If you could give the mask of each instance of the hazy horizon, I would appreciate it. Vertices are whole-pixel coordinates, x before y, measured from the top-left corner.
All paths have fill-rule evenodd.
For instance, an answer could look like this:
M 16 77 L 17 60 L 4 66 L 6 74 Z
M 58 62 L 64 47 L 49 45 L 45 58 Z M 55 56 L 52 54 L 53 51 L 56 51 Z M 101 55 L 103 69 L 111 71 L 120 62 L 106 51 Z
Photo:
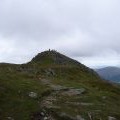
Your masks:
M 90 68 L 95 69 L 99 69 L 107 67 L 118 67 L 119 69 L 120 66 L 115 66 L 113 65 L 114 66 L 108 65 L 102 65 L 102 64 L 97 66 L 97 65 L 90 64 L 84 63 L 86 62 L 81 60 L 81 62 L 79 59 L 75 58 L 69 56 L 64 53 L 60 53 L 63 54 L 66 56 L 78 61 L 79 62 L 85 65 Z M 14 64 L 25 64 L 29 62 L 33 59 L 33 57 L 37 56 L 38 53 L 39 55 L 39 53 L 51 50 L 55 50 L 55 51 L 60 52 L 58 51 L 54 49 L 49 49 L 47 50 L 41 51 L 37 53 L 30 58 L 29 57 L 28 61 L 24 61 L 20 63 L 10 62 L 3 62 L 5 61 L 0 62 L 1 63 Z

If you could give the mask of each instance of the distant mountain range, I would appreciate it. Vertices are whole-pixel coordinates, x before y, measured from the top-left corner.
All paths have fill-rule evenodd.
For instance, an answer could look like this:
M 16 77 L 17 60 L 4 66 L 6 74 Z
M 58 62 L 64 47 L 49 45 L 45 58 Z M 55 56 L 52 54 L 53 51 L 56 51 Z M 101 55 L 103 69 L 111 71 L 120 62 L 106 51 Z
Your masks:
M 117 82 L 118 83 L 119 82 L 120 84 L 120 68 L 116 67 L 104 67 L 106 68 L 96 69 L 94 70 L 103 78 L 107 80 L 114 81 L 112 82 Z

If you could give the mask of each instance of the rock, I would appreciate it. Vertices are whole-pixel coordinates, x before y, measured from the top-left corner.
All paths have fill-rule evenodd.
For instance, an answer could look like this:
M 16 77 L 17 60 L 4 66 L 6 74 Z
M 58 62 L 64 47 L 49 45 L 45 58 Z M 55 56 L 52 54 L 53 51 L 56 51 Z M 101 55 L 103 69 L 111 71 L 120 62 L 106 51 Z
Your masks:
M 51 81 L 46 79 L 40 79 L 40 80 L 43 84 L 47 85 L 51 84 Z
M 87 106 L 91 106 L 95 104 L 91 103 L 82 103 L 84 102 L 80 103 L 80 105 Z
M 80 102 L 67 102 L 69 101 L 65 102 L 66 104 L 73 105 L 77 106 L 80 105 Z
M 50 85 L 51 88 L 56 91 L 65 90 L 69 89 L 68 88 L 63 86 L 57 85 Z
M 13 120 L 15 119 L 11 117 L 7 117 L 8 120 Z
M 52 96 L 50 96 L 46 98 L 47 101 L 51 101 L 52 102 L 56 101 L 56 98 Z
M 53 71 L 50 67 L 49 69 L 48 69 L 45 71 L 48 76 L 52 75 L 53 77 L 55 74 L 54 69 Z
M 108 116 L 108 120 L 118 120 L 114 117 Z
M 78 106 L 79 105 L 86 106 L 90 106 L 95 105 L 93 103 L 89 103 L 79 102 L 68 102 L 67 100 L 66 104 L 74 105 Z
M 45 120 L 43 118 L 45 117 L 41 115 L 42 114 L 38 112 L 36 113 L 35 113 L 31 116 L 31 120 Z
M 42 111 L 41 114 L 42 116 L 46 116 L 45 115 Z
M 73 120 L 77 119 L 73 117 L 68 114 L 64 113 L 62 113 L 61 112 L 60 117 L 64 117 L 63 118 L 71 120 Z
M 29 95 L 29 97 L 33 98 L 37 98 L 38 94 L 37 96 L 37 93 L 33 92 L 30 92 Z
M 50 114 L 48 113 L 47 112 L 47 111 L 43 109 L 44 110 L 42 110 L 39 112 L 33 113 L 31 117 L 31 120 L 54 120 Z
M 61 107 L 53 105 L 49 106 L 51 105 L 47 106 L 46 107 L 46 108 L 53 109 L 60 109 Z
M 79 115 L 77 115 L 76 118 L 76 120 L 86 120 L 83 118 Z
M 48 117 L 44 117 L 44 120 L 48 120 Z
M 43 100 L 42 106 L 52 106 L 53 105 L 52 101 L 45 100 L 44 102 Z
M 62 95 L 66 95 L 70 96 L 75 95 L 79 95 L 83 94 L 86 90 L 83 88 L 79 89 L 70 89 L 64 92 L 62 92 Z
M 104 99 L 108 98 L 106 96 L 102 96 L 102 99 L 106 100 Z

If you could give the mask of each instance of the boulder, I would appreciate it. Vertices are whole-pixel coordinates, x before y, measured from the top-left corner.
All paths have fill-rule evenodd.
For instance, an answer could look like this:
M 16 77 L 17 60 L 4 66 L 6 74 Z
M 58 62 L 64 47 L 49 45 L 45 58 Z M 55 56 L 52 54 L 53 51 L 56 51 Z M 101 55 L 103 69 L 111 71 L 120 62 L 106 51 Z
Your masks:
M 79 115 L 77 115 L 76 118 L 76 120 L 86 120 L 83 118 Z
M 38 97 L 37 93 L 33 92 L 30 92 L 29 95 L 29 97 L 33 98 L 37 98 Z
M 46 70 L 45 71 L 48 76 L 52 76 L 50 75 L 54 76 L 55 74 L 54 70 L 50 68 Z
M 69 89 L 66 91 L 62 92 L 62 95 L 66 95 L 70 96 L 75 95 L 79 95 L 83 94 L 86 90 L 83 88 L 79 88 L 81 89 Z
M 11 117 L 7 117 L 8 120 L 13 120 L 15 119 Z
M 108 120 L 117 120 L 115 117 L 109 116 L 108 115 Z

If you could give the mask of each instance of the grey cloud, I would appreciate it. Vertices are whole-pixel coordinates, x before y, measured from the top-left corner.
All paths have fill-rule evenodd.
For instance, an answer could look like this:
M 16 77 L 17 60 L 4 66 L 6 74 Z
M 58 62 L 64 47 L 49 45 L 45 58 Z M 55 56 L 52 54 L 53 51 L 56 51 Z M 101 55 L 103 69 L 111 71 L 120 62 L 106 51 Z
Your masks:
M 93 60 L 97 56 L 104 56 L 104 54 L 109 54 L 107 55 L 114 54 L 110 52 L 113 51 L 119 55 L 120 53 L 120 46 L 119 48 L 120 40 L 120 35 L 119 37 L 120 32 L 119 27 L 120 29 L 120 15 L 119 17 L 120 10 L 119 6 L 120 2 L 119 0 L 83 0 L 26 0 L 1 0 L 0 3 L 0 53 L 1 57 L 0 61 L 4 61 L 20 63 L 28 60 L 36 53 L 50 48 L 59 50 L 59 51 L 69 55 L 69 56 L 81 59 L 87 57 Z M 106 57 L 106 61 L 109 60 L 109 57 Z M 8 56 L 12 58 L 8 60 Z M 18 59 L 18 56 L 22 57 Z

